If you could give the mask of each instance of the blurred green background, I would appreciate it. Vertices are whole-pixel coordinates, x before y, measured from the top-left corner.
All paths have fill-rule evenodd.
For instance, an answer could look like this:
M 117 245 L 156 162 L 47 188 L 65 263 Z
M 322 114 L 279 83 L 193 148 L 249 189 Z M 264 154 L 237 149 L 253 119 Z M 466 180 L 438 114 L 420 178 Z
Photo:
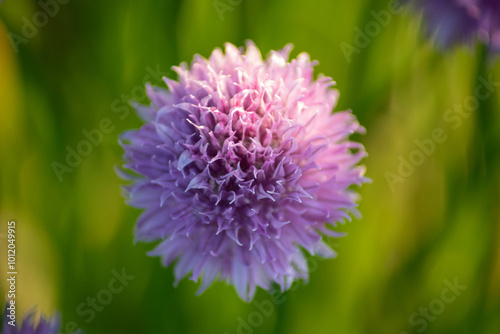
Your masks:
M 355 37 L 376 19 L 373 13 L 390 8 L 386 1 L 219 0 L 151 1 L 66 1 L 46 23 L 38 12 L 47 10 L 35 1 L 6 0 L 0 6 L 0 199 L 2 278 L 6 271 L 6 224 L 9 219 L 17 220 L 18 316 L 36 304 L 47 315 L 58 309 L 62 314 L 64 326 L 81 328 L 87 333 L 419 333 L 500 333 L 500 153 L 500 94 L 495 90 L 488 99 L 481 99 L 468 116 L 446 121 L 451 107 L 469 102 L 481 77 L 500 80 L 500 62 L 485 56 L 483 50 L 461 47 L 441 53 L 423 35 L 419 15 L 407 9 L 395 15 L 348 58 L 340 45 L 356 46 Z M 320 63 L 315 71 L 333 77 L 341 94 L 337 110 L 352 109 L 368 132 L 355 138 L 367 147 L 367 174 L 374 182 L 360 188 L 362 218 L 340 227 L 348 236 L 328 242 L 340 253 L 336 260 L 312 261 L 310 282 L 284 294 L 269 312 L 239 300 L 233 288 L 218 282 L 197 298 L 194 294 L 199 285 L 185 279 L 174 289 L 172 269 L 161 268 L 159 260 L 145 255 L 154 245 L 133 245 L 132 231 L 139 211 L 124 205 L 114 167 L 121 165 L 122 151 L 116 139 L 122 131 L 142 125 L 130 106 L 117 113 L 133 95 L 144 104 L 143 81 L 152 70 L 176 78 L 170 67 L 191 59 L 195 52 L 207 57 L 213 48 L 228 42 L 241 46 L 247 38 L 254 40 L 264 54 L 292 42 L 295 46 L 292 57 L 305 50 Z M 82 131 L 96 129 L 105 118 L 111 119 L 112 129 L 72 171 L 64 173 L 60 183 L 52 167 L 54 161 L 64 164 L 68 146 L 75 149 L 84 136 Z M 419 148 L 414 140 L 430 139 L 435 128 L 442 128 L 446 138 L 413 171 L 390 187 L 387 175 L 397 175 L 401 157 L 407 160 Z M 123 269 L 134 278 L 91 318 L 87 298 L 108 298 L 109 282 Z M 456 280 L 463 287 L 452 302 L 443 302 L 443 291 Z M 270 295 L 259 290 L 255 301 L 269 305 Z M 32 37 L 10 43 L 9 33 Z M 40 26 L 35 33 L 25 26 L 35 19 Z M 1 279 L 0 292 L 5 296 L 6 280 Z M 431 307 L 428 320 L 420 310 Z M 163 86 L 155 78 L 148 81 Z

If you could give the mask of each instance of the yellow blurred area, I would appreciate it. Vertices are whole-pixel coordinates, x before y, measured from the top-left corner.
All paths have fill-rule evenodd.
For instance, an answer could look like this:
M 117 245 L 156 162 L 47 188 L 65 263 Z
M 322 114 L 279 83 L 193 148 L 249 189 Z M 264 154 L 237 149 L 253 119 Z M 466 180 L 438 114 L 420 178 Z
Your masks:
M 13 48 L 8 38 L 8 32 L 0 20 L 0 98 L 2 102 L 2 106 L 0 112 L 0 131 L 4 140 L 17 141 L 21 140 L 20 123 L 20 99 L 18 71 L 18 65 Z M 3 144 L 0 148 L 2 151 L 8 147 Z
M 15 299 L 16 303 L 16 311 L 18 319 L 22 319 L 23 315 L 34 307 L 46 315 L 51 314 L 57 308 L 58 302 L 58 288 L 60 285 L 60 264 L 59 255 L 54 248 L 47 231 L 40 227 L 35 217 L 31 217 L 28 215 L 17 215 L 15 220 L 16 224 L 16 283 Z M 2 279 L 0 284 L 2 295 L 6 295 L 9 290 L 9 286 L 6 279 Z M 3 214 L 0 218 L 2 220 L 1 227 L 3 232 L 7 232 L 7 222 L 12 219 Z M 1 238 L 1 245 L 0 249 L 2 256 L 7 253 L 7 237 Z M 7 261 L 2 260 L 0 269 L 4 278 L 9 271 L 7 267 Z
M 31 215 L 28 210 L 19 211 L 18 207 L 28 207 L 29 203 L 14 202 L 15 197 L 7 194 L 23 192 L 22 198 L 27 199 L 36 186 L 40 184 L 38 180 L 39 152 L 34 151 L 31 155 L 23 153 L 23 160 L 19 156 L 22 138 L 24 133 L 23 116 L 21 105 L 20 84 L 17 59 L 13 48 L 8 38 L 8 32 L 0 20 L 0 98 L 2 105 L 0 112 L 0 135 L 3 143 L 0 147 L 0 160 L 2 164 L 1 169 L 9 168 L 11 173 L 1 173 L 1 191 L 3 195 L 0 204 L 1 216 L 0 244 L 2 260 L 0 268 L 1 276 L 5 278 L 8 271 L 6 258 L 7 250 L 7 221 L 16 220 L 16 294 L 16 303 L 18 319 L 29 310 L 36 306 L 43 312 L 50 315 L 57 306 L 59 278 L 59 258 L 47 231 L 43 228 L 37 218 Z M 2 296 L 9 290 L 8 281 L 2 278 L 0 285 Z M 10 185 L 21 185 L 18 189 Z

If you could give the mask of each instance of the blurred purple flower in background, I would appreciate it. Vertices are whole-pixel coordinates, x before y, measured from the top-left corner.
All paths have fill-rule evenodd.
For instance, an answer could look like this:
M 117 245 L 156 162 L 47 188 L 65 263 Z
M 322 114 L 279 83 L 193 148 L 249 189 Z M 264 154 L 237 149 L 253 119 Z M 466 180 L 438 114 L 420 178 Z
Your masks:
M 500 52 L 500 0 L 422 0 L 420 1 L 415 1 L 416 6 L 423 9 L 423 13 L 427 26 L 428 33 L 436 37 L 436 42 L 443 47 L 447 48 L 459 43 L 464 43 L 473 44 L 479 41 L 487 45 L 491 52 Z
M 15 327 L 8 323 L 13 321 L 8 316 L 10 313 L 8 308 L 10 304 L 7 304 L 3 318 L 3 326 L 2 334 L 59 334 L 61 325 L 60 318 L 57 314 L 50 318 L 46 318 L 42 316 L 37 320 L 36 312 L 34 311 L 29 312 L 25 318 L 20 326 L 18 326 L 18 320 Z M 78 333 L 82 333 L 80 330 Z
M 338 91 L 329 88 L 334 84 L 330 78 L 321 75 L 314 81 L 313 65 L 307 52 L 288 62 L 290 45 L 279 51 L 272 51 L 264 61 L 256 45 L 248 41 L 246 51 L 226 43 L 225 53 L 216 48 L 208 59 L 196 55 L 189 69 L 185 63 L 173 68 L 178 73 L 179 81 L 165 79 L 168 90 L 147 85 L 147 93 L 151 101 L 151 106 L 136 105 L 138 112 L 146 123 L 138 130 L 124 133 L 121 138 L 127 168 L 140 175 L 122 174 L 133 183 L 126 188 L 130 205 L 144 210 L 137 222 L 135 233 L 137 241 L 162 241 L 149 255 L 161 257 L 165 267 L 177 260 L 174 271 L 176 283 L 190 273 L 194 281 L 203 276 L 199 294 L 217 279 L 233 284 L 241 298 L 247 301 L 252 299 L 258 286 L 270 290 L 272 283 L 278 283 L 284 292 L 297 279 L 308 280 L 308 267 L 304 252 L 328 258 L 336 255 L 322 239 L 322 235 L 340 236 L 330 228 L 350 218 L 349 214 L 359 215 L 355 202 L 357 195 L 349 187 L 365 182 L 364 167 L 356 165 L 366 154 L 363 145 L 347 140 L 352 133 L 365 131 L 349 111 L 331 113 L 338 99 Z

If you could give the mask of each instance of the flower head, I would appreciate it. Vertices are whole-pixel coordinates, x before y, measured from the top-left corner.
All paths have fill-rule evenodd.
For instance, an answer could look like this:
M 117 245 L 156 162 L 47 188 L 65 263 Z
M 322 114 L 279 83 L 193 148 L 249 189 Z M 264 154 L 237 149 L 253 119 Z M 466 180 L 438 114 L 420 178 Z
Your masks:
M 41 316 L 37 322 L 36 312 L 32 311 L 26 316 L 22 323 L 20 327 L 16 323 L 12 322 L 12 319 L 8 316 L 10 313 L 9 308 L 9 304 L 7 304 L 3 318 L 3 329 L 1 333 L 6 334 L 59 334 L 61 325 L 60 319 L 59 315 L 55 315 L 50 318 L 46 318 Z
M 138 241 L 162 241 L 149 255 L 160 256 L 165 267 L 177 260 L 174 271 L 177 282 L 191 272 L 191 280 L 202 278 L 200 293 L 216 279 L 233 284 L 242 300 L 252 300 L 257 286 L 268 290 L 274 282 L 287 290 L 296 279 L 308 279 L 308 267 L 304 252 L 325 257 L 334 257 L 334 253 L 322 239 L 322 235 L 339 236 L 331 227 L 357 213 L 355 201 L 356 194 L 349 189 L 352 184 L 361 185 L 365 168 L 356 165 L 366 155 L 362 145 L 348 140 L 350 134 L 364 131 L 350 112 L 332 112 L 338 97 L 337 91 L 329 88 L 334 84 L 331 79 L 320 75 L 316 81 L 313 77 L 313 63 L 305 52 L 289 62 L 290 45 L 279 51 L 272 51 L 264 61 L 257 47 L 248 41 L 246 50 L 240 50 L 231 44 L 226 44 L 225 53 L 216 48 L 208 59 L 196 55 L 189 69 L 185 63 L 173 68 L 179 76 L 178 82 L 165 77 L 168 90 L 147 85 L 147 93 L 151 101 L 151 106 L 136 106 L 145 123 L 139 130 L 123 133 L 125 167 L 140 175 L 127 177 L 134 182 L 126 188 L 130 205 L 144 210 L 137 222 L 135 234 Z
M 436 40 L 440 45 L 446 48 L 450 47 L 458 43 L 474 43 L 478 40 L 487 45 L 491 52 L 496 52 L 500 51 L 500 1 L 496 0 L 423 0 L 416 2 L 417 6 L 423 9 L 424 17 L 428 26 L 428 30 L 430 34 L 435 34 Z

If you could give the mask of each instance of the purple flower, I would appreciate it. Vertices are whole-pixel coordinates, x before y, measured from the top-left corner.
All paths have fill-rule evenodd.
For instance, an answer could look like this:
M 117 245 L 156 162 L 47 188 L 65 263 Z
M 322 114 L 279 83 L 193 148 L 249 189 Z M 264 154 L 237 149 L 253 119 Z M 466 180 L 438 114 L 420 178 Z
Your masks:
M 1 333 L 6 334 L 60 334 L 60 326 L 61 324 L 59 315 L 55 315 L 51 318 L 46 318 L 41 316 L 37 322 L 36 312 L 32 311 L 27 315 L 19 328 L 18 323 L 16 320 L 16 326 L 11 325 L 13 324 L 12 319 L 9 318 L 10 311 L 8 310 L 9 304 L 7 304 L 3 318 L 3 329 Z
M 185 63 L 173 68 L 179 75 L 178 81 L 165 78 L 168 90 L 147 85 L 147 93 L 151 101 L 150 107 L 136 105 L 138 112 L 146 123 L 138 130 L 124 133 L 121 138 L 127 168 L 140 175 L 127 177 L 134 182 L 126 188 L 129 205 L 145 210 L 138 219 L 135 233 L 137 241 L 162 241 L 149 255 L 161 257 L 165 267 L 177 260 L 174 271 L 176 283 L 190 273 L 193 281 L 203 276 L 199 294 L 217 278 L 234 285 L 239 296 L 247 302 L 253 298 L 257 285 L 267 290 L 276 282 L 284 291 L 297 279 L 308 280 L 308 267 L 304 252 L 329 258 L 336 254 L 322 241 L 322 236 L 340 236 L 331 227 L 357 213 L 355 201 L 356 195 L 349 186 L 365 182 L 363 167 L 356 164 L 366 155 L 363 145 L 347 140 L 352 133 L 364 131 L 350 111 L 331 113 L 337 101 L 338 91 L 329 88 L 334 84 L 330 78 L 321 75 L 314 81 L 313 65 L 307 52 L 288 62 L 290 45 L 279 51 L 272 51 L 264 61 L 257 47 L 248 41 L 246 52 L 226 43 L 225 54 L 217 47 L 208 59 L 196 55 L 189 69 Z
M 435 35 L 436 41 L 442 46 L 446 48 L 450 47 L 458 43 L 474 43 L 478 40 L 482 42 L 489 47 L 490 51 L 495 52 L 500 51 L 500 1 L 496 0 L 424 0 L 420 1 L 416 1 L 417 6 L 423 9 L 423 14 L 428 26 L 429 33 Z

